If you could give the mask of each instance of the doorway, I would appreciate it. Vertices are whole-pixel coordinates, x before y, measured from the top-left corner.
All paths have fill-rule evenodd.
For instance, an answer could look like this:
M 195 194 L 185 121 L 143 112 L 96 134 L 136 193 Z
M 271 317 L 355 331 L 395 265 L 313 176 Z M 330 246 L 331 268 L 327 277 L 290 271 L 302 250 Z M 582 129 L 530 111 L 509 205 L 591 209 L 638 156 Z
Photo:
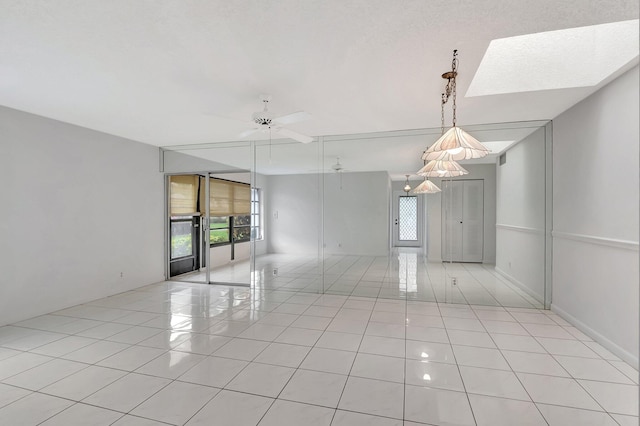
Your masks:
M 423 198 L 416 195 L 410 195 L 402 191 L 394 191 L 393 196 L 392 222 L 393 232 L 393 247 L 421 247 L 423 238 L 424 215 Z
M 442 198 L 442 256 L 444 262 L 469 262 L 482 263 L 483 259 L 484 231 L 484 180 L 479 178 L 474 180 L 449 180 L 443 181 Z

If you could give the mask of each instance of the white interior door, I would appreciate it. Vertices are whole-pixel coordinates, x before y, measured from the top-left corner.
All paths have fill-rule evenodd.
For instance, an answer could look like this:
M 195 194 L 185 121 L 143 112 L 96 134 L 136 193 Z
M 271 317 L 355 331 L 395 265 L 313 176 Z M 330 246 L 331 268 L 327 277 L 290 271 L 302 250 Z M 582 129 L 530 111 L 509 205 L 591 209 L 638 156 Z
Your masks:
M 443 181 L 442 202 L 443 231 L 442 234 L 442 255 L 444 261 L 462 261 L 463 253 L 463 188 L 462 181 Z
M 444 261 L 463 262 L 483 262 L 483 244 L 484 210 L 483 205 L 484 201 L 484 180 L 456 180 L 443 182 L 442 211 L 443 220 L 442 245 L 442 256 Z
M 462 216 L 463 226 L 462 231 L 463 235 L 462 242 L 462 262 L 482 262 L 483 258 L 483 230 L 484 226 L 483 207 L 484 202 L 483 199 L 484 180 L 466 180 L 463 186 L 463 203 Z
M 394 191 L 392 220 L 394 247 L 422 247 L 423 221 L 423 202 L 422 198 L 416 195 L 408 195 L 402 191 Z

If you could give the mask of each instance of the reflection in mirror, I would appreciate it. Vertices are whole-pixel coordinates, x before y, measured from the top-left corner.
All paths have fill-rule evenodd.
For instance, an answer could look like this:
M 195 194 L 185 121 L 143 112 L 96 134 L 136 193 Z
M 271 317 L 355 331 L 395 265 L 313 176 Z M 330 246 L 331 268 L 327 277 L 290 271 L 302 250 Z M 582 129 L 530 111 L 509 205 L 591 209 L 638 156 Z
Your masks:
M 168 261 L 168 275 L 171 280 L 206 283 L 219 283 L 249 286 L 251 278 L 251 233 L 258 231 L 251 225 L 252 213 L 252 200 L 250 164 L 250 142 L 212 146 L 165 150 L 163 154 L 163 164 L 168 184 L 168 223 L 170 238 Z M 176 248 L 181 241 L 188 243 L 189 253 L 181 253 L 183 257 L 176 257 Z M 182 235 L 177 235 L 178 225 L 182 226 Z M 180 211 L 175 209 L 185 205 Z
M 442 210 L 442 257 L 446 270 L 444 285 L 452 302 L 480 305 L 532 308 L 541 308 L 545 306 L 546 294 L 546 252 L 547 220 L 546 211 L 550 194 L 546 194 L 547 171 L 550 166 L 546 164 L 547 135 L 545 125 L 528 126 L 524 123 L 527 134 L 514 140 L 498 152 L 498 158 L 492 158 L 492 164 L 486 165 L 473 161 L 463 162 L 464 167 L 471 173 L 465 176 L 441 181 L 441 206 L 433 206 Z M 487 135 L 496 131 L 477 129 L 474 133 L 479 140 L 487 140 Z
M 186 151 L 170 153 L 178 157 L 165 163 L 165 172 L 185 172 L 185 155 L 195 158 L 193 168 L 214 173 L 213 177 L 252 184 L 248 214 L 233 217 L 235 227 L 224 217 L 211 216 L 208 238 L 215 240 L 225 237 L 248 241 L 247 275 L 242 280 L 261 292 L 314 293 L 492 306 L 543 307 L 549 290 L 545 284 L 549 266 L 547 261 L 549 166 L 545 161 L 550 142 L 546 121 L 492 125 L 465 126 L 466 130 L 492 151 L 486 158 L 461 162 L 470 174 L 458 178 L 430 179 L 443 190 L 434 194 L 414 194 L 405 191 L 406 174 L 413 189 L 424 180 L 414 173 L 422 167 L 421 153 L 440 136 L 440 129 L 433 129 L 321 137 L 308 144 L 287 140 L 255 141 L 242 143 L 210 144 Z M 230 264 L 219 282 L 233 282 L 241 273 L 232 269 L 241 263 Z M 210 270 L 211 282 L 218 271 Z
M 256 242 L 253 287 L 264 291 L 273 290 L 316 293 L 323 292 L 319 256 L 320 205 L 321 201 L 318 168 L 318 142 L 304 144 L 289 140 L 255 141 L 255 180 L 263 198 L 263 217 L 264 233 L 263 240 Z

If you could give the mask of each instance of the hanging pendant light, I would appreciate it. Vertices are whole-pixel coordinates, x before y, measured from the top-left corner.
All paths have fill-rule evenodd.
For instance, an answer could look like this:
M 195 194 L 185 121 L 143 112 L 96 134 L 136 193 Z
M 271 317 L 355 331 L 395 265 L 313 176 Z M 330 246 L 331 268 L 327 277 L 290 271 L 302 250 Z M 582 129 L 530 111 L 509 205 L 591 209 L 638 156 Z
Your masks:
M 429 147 L 422 158 L 426 160 L 435 160 L 442 156 L 443 153 L 447 154 L 451 160 L 457 161 L 467 159 L 482 158 L 489 154 L 489 150 L 469 134 L 460 128 L 454 125 L 430 147 Z
M 431 160 L 424 167 L 419 170 L 416 174 L 427 177 L 454 177 L 468 174 L 469 172 L 461 166 L 456 161 L 436 160 Z
M 414 194 L 427 194 L 441 192 L 441 189 L 436 185 L 425 177 L 425 180 L 410 192 Z
M 458 59 L 457 58 L 457 50 L 453 50 L 452 70 L 442 74 L 442 78 L 447 79 L 447 84 L 445 88 L 445 92 L 442 96 L 442 106 L 452 97 L 453 121 L 453 125 L 447 132 L 443 132 L 442 136 L 432 145 L 426 151 L 423 156 L 423 159 L 429 161 L 434 160 L 438 160 L 442 154 L 449 154 L 448 160 L 457 161 L 467 159 L 482 158 L 489 154 L 489 150 L 473 137 L 463 130 L 456 126 L 456 83 Z
M 409 183 L 409 176 L 411 175 L 405 175 L 406 177 L 405 185 L 403 189 L 407 195 L 411 190 L 411 187 Z

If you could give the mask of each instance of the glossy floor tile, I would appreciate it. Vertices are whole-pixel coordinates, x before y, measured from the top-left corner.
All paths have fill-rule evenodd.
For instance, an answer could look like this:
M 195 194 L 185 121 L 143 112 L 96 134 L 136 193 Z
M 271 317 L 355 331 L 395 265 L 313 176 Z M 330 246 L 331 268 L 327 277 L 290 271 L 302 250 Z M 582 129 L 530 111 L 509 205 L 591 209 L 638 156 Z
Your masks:
M 310 294 L 317 271 L 314 263 L 281 265 L 277 277 L 267 286 L 252 288 L 219 286 L 165 281 L 0 328 L 0 425 L 84 426 L 89 425 L 138 426 L 179 425 L 297 426 L 538 425 L 638 425 L 638 372 L 553 313 L 529 305 L 517 307 L 439 303 L 436 292 L 430 300 L 400 300 L 386 266 L 373 259 L 331 264 L 334 294 Z

